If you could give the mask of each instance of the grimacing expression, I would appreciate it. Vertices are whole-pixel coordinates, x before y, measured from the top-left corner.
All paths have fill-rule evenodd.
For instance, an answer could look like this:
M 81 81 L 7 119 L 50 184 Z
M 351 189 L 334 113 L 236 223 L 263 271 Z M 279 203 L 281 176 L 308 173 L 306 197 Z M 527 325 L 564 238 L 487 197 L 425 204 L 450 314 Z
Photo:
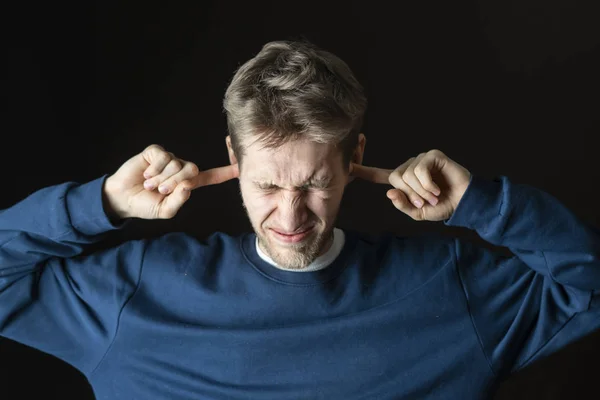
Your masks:
M 304 268 L 329 248 L 333 237 L 332 234 L 345 187 L 348 182 L 348 173 L 343 164 L 341 152 L 332 145 L 316 143 L 306 140 L 293 140 L 275 149 L 265 148 L 259 143 L 253 143 L 246 147 L 240 171 L 239 182 L 243 204 L 253 228 L 258 238 L 261 250 L 271 257 L 282 268 L 294 270 Z M 228 141 L 231 162 L 237 162 Z

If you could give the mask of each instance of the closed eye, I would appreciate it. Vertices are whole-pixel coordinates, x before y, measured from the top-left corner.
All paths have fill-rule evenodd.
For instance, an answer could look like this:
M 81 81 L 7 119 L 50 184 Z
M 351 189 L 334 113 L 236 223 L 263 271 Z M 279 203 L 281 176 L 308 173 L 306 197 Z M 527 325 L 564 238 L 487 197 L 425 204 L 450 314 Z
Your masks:
M 307 184 L 301 187 L 302 190 L 316 189 L 317 190 L 323 190 L 327 189 L 328 185 L 326 184 L 316 182 L 314 183 Z
M 277 188 L 277 186 L 276 185 L 268 184 L 257 184 L 258 188 L 262 190 L 272 190 Z
M 329 181 L 314 181 L 301 186 L 297 189 L 305 191 L 311 189 L 321 190 L 325 190 L 329 188 Z M 261 190 L 267 191 L 272 190 L 279 189 L 278 185 L 267 183 L 263 183 L 255 182 L 256 186 Z

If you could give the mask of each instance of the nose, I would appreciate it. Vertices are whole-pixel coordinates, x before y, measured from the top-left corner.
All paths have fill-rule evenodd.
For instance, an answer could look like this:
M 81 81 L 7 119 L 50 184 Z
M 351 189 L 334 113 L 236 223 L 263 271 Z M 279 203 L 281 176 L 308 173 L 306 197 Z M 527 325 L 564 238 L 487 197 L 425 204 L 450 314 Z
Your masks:
M 304 228 L 305 228 L 308 221 L 309 214 L 304 194 L 300 190 L 292 191 L 291 190 L 285 192 L 281 197 L 278 206 L 278 224 L 277 229 L 282 231 L 285 233 L 292 233 Z

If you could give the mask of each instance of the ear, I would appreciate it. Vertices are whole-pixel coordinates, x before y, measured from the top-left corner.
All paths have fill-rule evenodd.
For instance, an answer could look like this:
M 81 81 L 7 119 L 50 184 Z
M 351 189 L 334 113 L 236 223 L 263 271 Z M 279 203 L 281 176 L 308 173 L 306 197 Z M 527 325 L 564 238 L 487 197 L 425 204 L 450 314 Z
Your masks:
M 357 145 L 353 156 L 351 162 L 354 163 L 358 164 L 362 164 L 366 142 L 366 138 L 364 134 L 360 132 Z
M 360 132 L 358 140 L 358 143 L 355 150 L 350 162 L 353 163 L 362 165 L 365 147 L 366 145 L 366 138 L 364 134 Z M 354 177 L 349 175 L 347 178 L 347 184 L 353 181 Z
M 234 153 L 233 149 L 231 145 L 231 140 L 230 135 L 227 135 L 226 140 L 226 144 L 228 152 L 229 160 L 231 164 L 231 165 L 236 164 L 238 163 L 237 159 Z

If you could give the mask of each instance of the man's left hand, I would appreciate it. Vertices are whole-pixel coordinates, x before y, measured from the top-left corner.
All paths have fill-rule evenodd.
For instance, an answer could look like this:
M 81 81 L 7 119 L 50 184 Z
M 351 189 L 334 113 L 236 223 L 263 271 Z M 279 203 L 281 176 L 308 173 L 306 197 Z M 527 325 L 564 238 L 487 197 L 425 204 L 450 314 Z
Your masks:
M 352 163 L 350 169 L 350 176 L 356 177 L 380 184 L 390 184 L 394 187 L 388 191 L 387 196 L 395 207 L 415 220 L 437 221 L 449 219 L 458 205 L 470 182 L 471 174 L 467 169 L 452 160 L 439 150 L 432 150 L 411 158 L 394 170 L 369 167 L 358 164 Z

